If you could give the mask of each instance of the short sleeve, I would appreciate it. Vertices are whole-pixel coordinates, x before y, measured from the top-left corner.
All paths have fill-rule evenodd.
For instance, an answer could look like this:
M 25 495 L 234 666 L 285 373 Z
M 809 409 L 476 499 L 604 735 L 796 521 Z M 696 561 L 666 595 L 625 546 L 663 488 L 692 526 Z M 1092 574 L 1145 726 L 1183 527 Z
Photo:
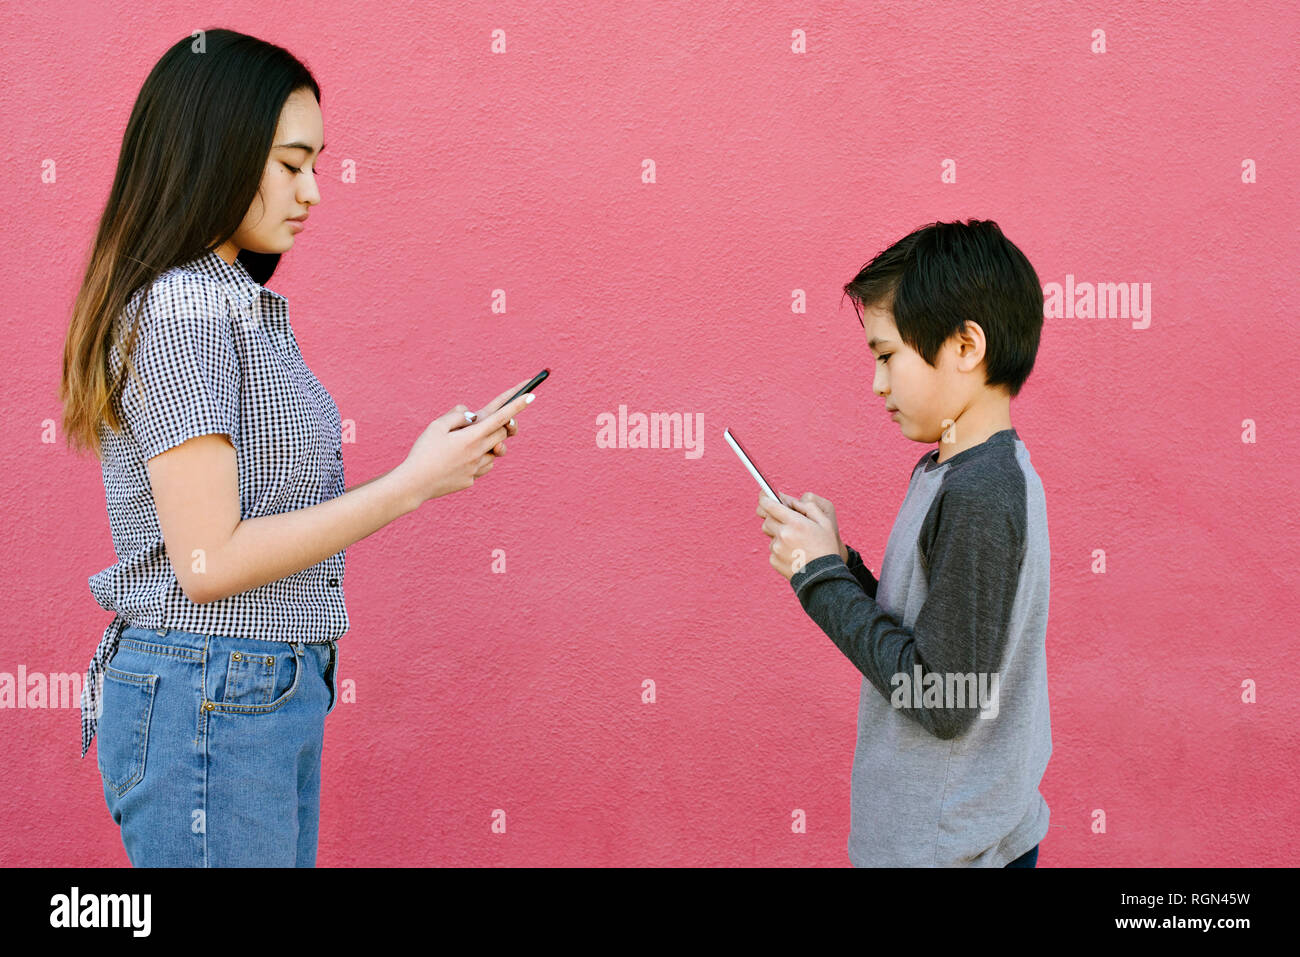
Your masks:
M 121 403 L 123 419 L 137 439 L 146 460 L 201 434 L 225 433 L 238 450 L 241 372 L 227 301 L 217 289 L 200 280 L 183 277 L 165 277 L 156 282 L 142 302 L 136 341 L 131 354 L 136 375 L 127 374 L 123 381 Z

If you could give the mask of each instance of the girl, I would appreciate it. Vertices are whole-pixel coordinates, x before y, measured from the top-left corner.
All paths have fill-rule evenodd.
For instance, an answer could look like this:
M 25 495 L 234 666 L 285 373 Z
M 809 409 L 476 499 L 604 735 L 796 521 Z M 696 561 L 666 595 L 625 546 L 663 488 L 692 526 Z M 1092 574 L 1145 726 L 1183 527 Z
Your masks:
M 336 702 L 337 641 L 349 628 L 342 592 L 345 548 L 436 497 L 469 487 L 491 469 L 531 394 L 502 405 L 527 379 L 475 414 L 458 405 L 425 428 L 400 466 L 345 492 L 339 411 L 298 350 L 284 297 L 264 287 L 320 197 L 314 173 L 323 144 L 319 86 L 305 66 L 281 47 L 229 30 L 208 30 L 174 44 L 150 72 L 136 101 L 65 342 L 61 392 L 66 436 L 99 455 L 117 563 L 89 578 L 95 600 L 115 614 L 89 666 L 82 697 L 83 757 L 98 730 L 97 761 L 107 802 L 133 866 L 315 866 L 324 719 Z

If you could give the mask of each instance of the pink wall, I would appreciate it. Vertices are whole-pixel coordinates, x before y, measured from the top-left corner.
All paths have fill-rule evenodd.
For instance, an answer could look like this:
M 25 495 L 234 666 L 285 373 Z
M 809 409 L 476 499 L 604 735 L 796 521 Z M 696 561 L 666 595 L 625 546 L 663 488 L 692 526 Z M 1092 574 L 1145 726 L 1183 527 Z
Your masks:
M 2 672 L 82 672 L 107 620 L 85 579 L 114 560 L 98 464 L 50 438 L 67 316 L 136 92 L 163 49 L 196 27 L 228 26 L 287 46 L 317 73 L 332 164 L 355 160 L 356 183 L 322 179 L 323 203 L 269 285 L 286 296 L 304 354 L 357 432 L 344 457 L 350 486 L 397 465 L 427 422 L 460 401 L 473 408 L 545 365 L 554 370 L 501 463 L 472 490 L 433 502 L 349 549 L 340 675 L 357 689 L 327 722 L 319 864 L 844 865 L 859 674 L 807 616 L 767 559 L 753 484 L 721 437 L 731 425 L 787 492 L 816 491 L 837 503 L 845 538 L 876 568 L 920 446 L 903 438 L 871 391 L 871 357 L 841 286 L 879 249 L 932 219 L 994 218 L 1031 259 L 1044 283 L 1149 283 L 1150 319 L 1049 317 L 1035 371 L 1011 412 L 1046 488 L 1054 564 L 1048 651 L 1054 751 L 1042 788 L 1053 814 L 1039 866 L 1295 864 L 1297 855 L 1296 376 L 1297 28 L 1288 4 L 1206 5 L 963 5 L 611 3 L 335 5 L 191 4 L 165 18 L 127 3 L 6 5 L 4 16 L 4 324 L 10 356 L 4 386 Z M 0 864 L 127 864 L 74 708 L 0 710 Z M 596 416 L 620 409 L 703 414 L 705 450 L 596 448 Z M 791 313 L 792 289 L 807 290 L 807 314 Z M 492 550 L 507 551 L 507 574 L 490 573 Z M 494 28 L 506 30 L 507 53 L 489 52 Z M 807 54 L 790 51 L 793 29 L 807 31 Z M 657 704 L 641 704 L 643 679 L 656 681 Z M 495 288 L 507 290 L 507 314 L 490 311 Z M 791 833 L 794 808 L 807 812 L 808 833 Z M 491 833 L 495 808 L 507 811 L 507 834 Z M 43 160 L 56 160 L 57 182 L 41 182 Z M 642 183 L 643 159 L 655 160 L 657 183 Z

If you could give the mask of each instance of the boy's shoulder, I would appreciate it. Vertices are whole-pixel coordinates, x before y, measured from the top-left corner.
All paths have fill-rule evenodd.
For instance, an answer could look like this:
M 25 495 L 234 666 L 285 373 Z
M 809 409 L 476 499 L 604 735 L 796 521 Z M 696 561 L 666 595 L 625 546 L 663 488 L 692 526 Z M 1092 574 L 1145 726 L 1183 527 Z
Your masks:
M 1029 481 L 1019 455 L 1018 437 L 1012 428 L 995 434 L 983 443 L 963 451 L 945 463 L 922 525 L 922 542 L 933 541 L 943 526 L 951 534 L 969 542 L 996 537 L 1017 553 L 1022 552 L 1027 540 Z M 916 468 L 923 472 L 933 472 L 934 451 L 923 456 Z
M 932 475 L 939 471 L 939 491 L 958 494 L 993 495 L 1005 490 L 1008 483 L 1013 486 L 1018 481 L 1023 484 L 1024 472 L 1020 459 L 1019 451 L 1023 444 L 1013 427 L 995 433 L 983 442 L 962 451 L 942 463 L 937 462 L 937 449 L 925 451 L 915 465 L 912 474 Z

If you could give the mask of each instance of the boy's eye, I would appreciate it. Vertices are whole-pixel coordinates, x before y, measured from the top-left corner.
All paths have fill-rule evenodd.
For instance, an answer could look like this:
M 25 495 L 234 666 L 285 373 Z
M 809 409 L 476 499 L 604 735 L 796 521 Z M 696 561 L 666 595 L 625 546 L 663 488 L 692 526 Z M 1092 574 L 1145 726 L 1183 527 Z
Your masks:
M 878 357 L 878 361 L 884 361 L 892 354 L 883 354 L 882 356 Z

